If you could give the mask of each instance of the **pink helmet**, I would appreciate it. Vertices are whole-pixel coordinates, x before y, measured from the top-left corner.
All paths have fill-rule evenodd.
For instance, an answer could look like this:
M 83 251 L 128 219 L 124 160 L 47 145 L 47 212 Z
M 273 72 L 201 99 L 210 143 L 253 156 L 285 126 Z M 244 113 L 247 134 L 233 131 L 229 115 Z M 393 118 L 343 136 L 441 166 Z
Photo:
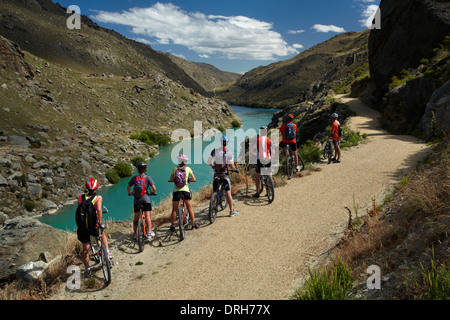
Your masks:
M 177 158 L 179 163 L 184 162 L 185 164 L 188 160 L 188 157 L 186 155 L 182 154 L 180 154 Z

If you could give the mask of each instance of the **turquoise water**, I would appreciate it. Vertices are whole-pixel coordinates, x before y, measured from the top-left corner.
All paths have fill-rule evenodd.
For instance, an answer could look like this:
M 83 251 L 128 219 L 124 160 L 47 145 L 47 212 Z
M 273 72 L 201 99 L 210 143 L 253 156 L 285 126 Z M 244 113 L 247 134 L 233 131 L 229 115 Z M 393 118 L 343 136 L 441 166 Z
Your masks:
M 192 168 L 197 181 L 198 182 L 190 184 L 191 191 L 197 191 L 202 187 L 212 182 L 212 170 L 206 163 L 207 158 L 213 148 L 219 147 L 221 134 L 217 134 L 209 140 L 202 138 L 191 139 L 165 147 L 161 147 L 161 152 L 151 160 L 148 163 L 147 175 L 151 176 L 155 183 L 157 190 L 157 196 L 151 197 L 152 205 L 156 206 L 160 201 L 172 196 L 173 183 L 168 183 L 171 172 L 175 165 L 171 159 L 180 153 L 188 154 L 190 161 L 188 166 Z M 275 110 L 249 108 L 237 106 L 231 106 L 233 110 L 242 121 L 242 127 L 236 130 L 228 129 L 226 133 L 232 142 L 229 146 L 229 150 L 232 151 L 236 159 L 240 152 L 240 142 L 247 136 L 252 136 L 261 126 L 270 123 Z M 131 177 L 124 178 L 118 183 L 110 187 L 99 189 L 98 194 L 102 196 L 104 205 L 108 208 L 109 213 L 105 215 L 104 219 L 117 221 L 126 220 L 131 220 L 132 212 L 133 197 L 127 196 L 127 185 Z M 39 219 L 42 222 L 63 230 L 75 230 L 76 226 L 75 224 L 74 215 L 77 205 L 75 204 L 60 209 L 56 214 L 45 216 Z

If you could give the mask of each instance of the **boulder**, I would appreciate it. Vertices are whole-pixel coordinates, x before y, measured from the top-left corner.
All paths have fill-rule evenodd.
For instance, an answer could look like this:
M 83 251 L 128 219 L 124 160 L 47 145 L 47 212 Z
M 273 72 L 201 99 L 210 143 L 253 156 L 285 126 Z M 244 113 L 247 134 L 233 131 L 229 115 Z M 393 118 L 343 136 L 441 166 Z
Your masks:
M 450 129 L 450 80 L 434 92 L 426 106 L 424 114 L 421 121 L 421 125 L 424 132 L 428 134 L 434 134 L 430 131 L 436 130 L 449 131 Z
M 55 256 L 57 255 L 64 244 L 68 241 L 69 233 L 42 223 L 35 219 L 27 217 L 17 217 L 6 221 L 0 232 L 0 255 L 3 259 L 0 259 L 0 281 L 11 280 L 16 277 L 16 273 L 19 267 L 32 261 L 36 261 L 42 252 L 49 252 Z M 30 270 L 29 266 L 23 269 Z

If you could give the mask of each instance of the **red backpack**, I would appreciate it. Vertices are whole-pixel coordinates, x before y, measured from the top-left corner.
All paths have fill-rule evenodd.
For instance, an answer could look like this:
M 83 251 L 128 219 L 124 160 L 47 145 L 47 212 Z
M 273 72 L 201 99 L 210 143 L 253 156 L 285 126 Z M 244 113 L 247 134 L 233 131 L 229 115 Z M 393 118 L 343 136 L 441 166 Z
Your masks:
M 134 191 L 134 196 L 140 198 L 147 194 L 146 177 L 146 175 L 137 175 L 135 179 L 133 193 Z

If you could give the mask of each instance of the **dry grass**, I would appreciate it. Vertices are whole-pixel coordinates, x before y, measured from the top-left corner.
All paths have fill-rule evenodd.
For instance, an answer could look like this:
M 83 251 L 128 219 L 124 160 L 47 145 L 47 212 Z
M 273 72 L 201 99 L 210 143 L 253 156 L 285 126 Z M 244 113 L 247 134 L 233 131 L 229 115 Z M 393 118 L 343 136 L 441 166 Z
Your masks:
M 349 265 L 355 278 L 364 273 L 369 265 L 375 264 L 379 266 L 385 275 L 392 272 L 400 274 L 399 279 L 395 286 L 395 298 L 406 299 L 423 298 L 423 282 L 420 264 L 429 265 L 431 260 L 431 250 L 433 246 L 436 253 L 436 261 L 449 265 L 449 257 L 448 253 L 450 220 L 450 178 L 448 154 L 450 150 L 450 143 L 448 139 L 434 149 L 427 159 L 418 165 L 416 171 L 404 179 L 383 206 L 378 206 L 373 201 L 373 206 L 361 220 L 360 224 L 356 226 L 351 210 L 347 208 L 349 212 L 349 228 L 331 255 L 339 257 Z

